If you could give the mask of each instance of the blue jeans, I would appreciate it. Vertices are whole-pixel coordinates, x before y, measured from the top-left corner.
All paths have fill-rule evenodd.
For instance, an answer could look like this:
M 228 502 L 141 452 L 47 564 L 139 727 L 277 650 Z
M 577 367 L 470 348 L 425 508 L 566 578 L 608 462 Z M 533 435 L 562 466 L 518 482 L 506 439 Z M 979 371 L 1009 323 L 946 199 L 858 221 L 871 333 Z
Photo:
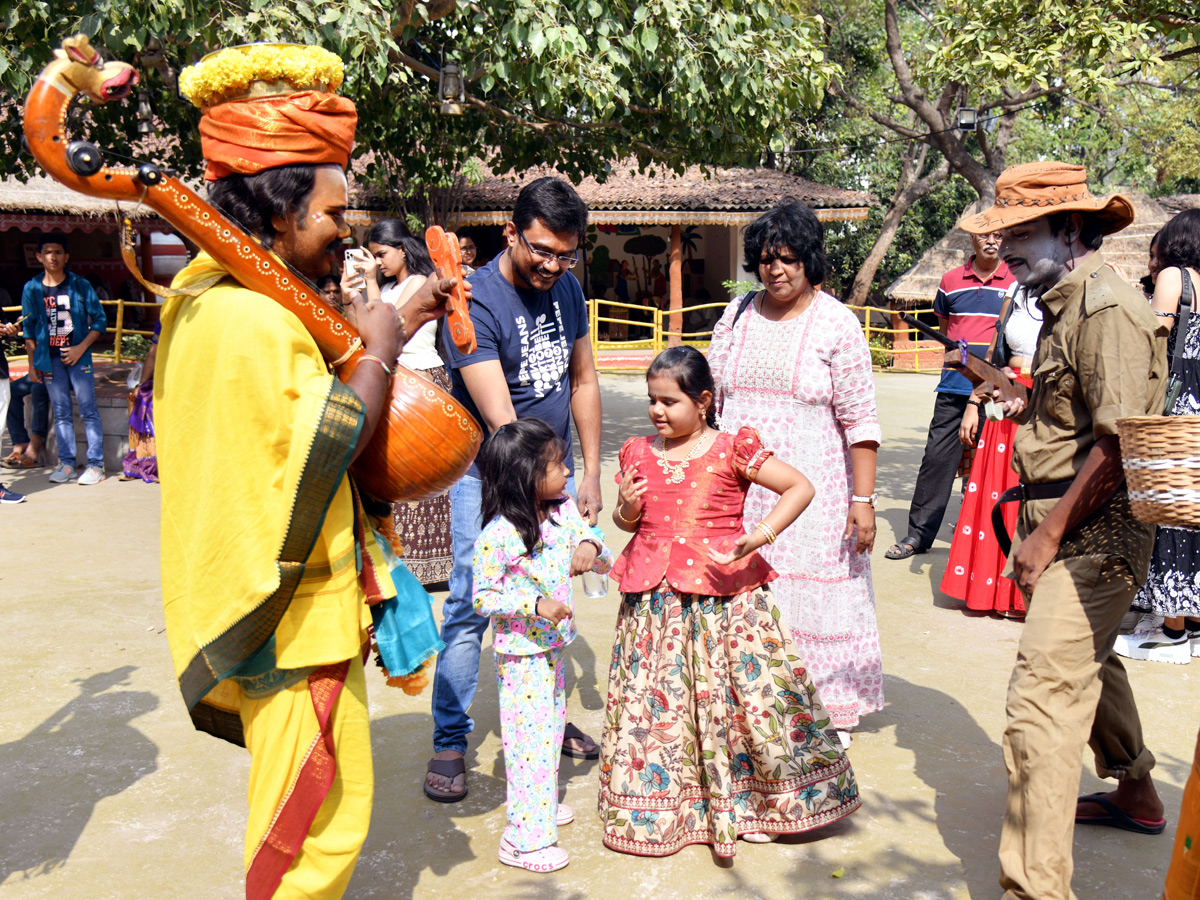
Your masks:
M 44 378 L 54 413 L 59 462 L 72 467 L 76 467 L 76 445 L 71 395 L 73 389 L 80 411 L 80 416 L 84 424 L 87 446 L 87 464 L 104 469 L 103 432 L 95 397 L 93 365 L 78 363 L 73 366 L 67 366 L 60 356 L 51 352 L 51 373 Z
M 475 541 L 481 530 L 481 480 L 467 474 L 450 489 L 453 566 L 449 580 L 449 594 L 444 603 L 441 637 L 445 647 L 438 655 L 432 690 L 432 711 L 434 722 L 433 744 L 435 752 L 447 750 L 466 754 L 467 736 L 475 728 L 468 711 L 476 693 L 482 640 L 489 624 L 488 617 L 478 615 L 473 608 L 473 557 Z M 567 481 L 566 492 L 575 497 L 574 477 Z
M 25 425 L 25 398 L 32 396 L 32 433 L 44 440 L 48 436 L 49 420 L 49 398 L 45 384 L 32 382 L 27 375 L 10 383 L 11 401 L 6 418 L 9 435 L 14 445 L 30 443 L 30 435 Z

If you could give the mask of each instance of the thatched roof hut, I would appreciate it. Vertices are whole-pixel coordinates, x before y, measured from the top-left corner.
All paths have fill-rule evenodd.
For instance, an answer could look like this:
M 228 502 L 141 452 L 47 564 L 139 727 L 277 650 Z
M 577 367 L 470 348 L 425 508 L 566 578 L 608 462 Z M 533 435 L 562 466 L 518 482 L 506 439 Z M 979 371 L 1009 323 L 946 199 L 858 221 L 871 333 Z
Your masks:
M 91 197 L 77 192 L 47 176 L 32 176 L 26 183 L 10 176 L 0 180 L 0 230 L 17 227 L 20 231 L 77 230 L 88 232 L 95 230 L 116 231 L 117 223 L 114 213 L 116 206 L 115 201 Z M 163 222 L 148 208 L 135 209 L 136 204 L 124 204 L 121 209 L 136 220 L 140 230 L 170 230 L 170 226 Z
M 1193 194 L 1177 194 L 1159 198 L 1158 203 L 1164 207 L 1173 215 L 1186 210 L 1200 208 L 1200 194 L 1191 193 Z
M 967 262 L 972 251 L 968 234 L 956 227 L 923 254 L 911 268 L 885 289 L 885 294 L 892 302 L 893 308 L 901 309 L 931 306 L 941 278 L 946 272 Z M 1121 265 L 1133 285 L 1146 275 L 1150 240 L 1172 215 L 1159 204 L 1144 194 L 1133 191 L 1124 191 L 1135 208 L 1135 222 L 1123 231 L 1105 238 L 1103 248 L 1106 260 Z M 970 204 L 964 212 L 964 216 L 977 212 L 977 204 Z

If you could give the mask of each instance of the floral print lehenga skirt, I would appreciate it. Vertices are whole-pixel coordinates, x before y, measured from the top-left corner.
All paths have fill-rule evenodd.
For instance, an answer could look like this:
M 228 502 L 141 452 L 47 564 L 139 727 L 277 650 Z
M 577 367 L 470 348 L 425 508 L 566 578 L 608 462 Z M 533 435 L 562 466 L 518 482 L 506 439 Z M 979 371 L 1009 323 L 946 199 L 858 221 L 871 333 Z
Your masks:
M 678 593 L 664 582 L 654 591 L 622 596 L 610 669 L 605 728 L 602 738 L 599 809 L 604 825 L 604 844 L 611 849 L 644 856 L 667 856 L 692 843 L 711 843 L 719 856 L 734 856 L 737 835 L 749 832 L 796 833 L 824 826 L 855 811 L 861 804 L 853 772 L 788 632 L 767 585 L 728 598 Z

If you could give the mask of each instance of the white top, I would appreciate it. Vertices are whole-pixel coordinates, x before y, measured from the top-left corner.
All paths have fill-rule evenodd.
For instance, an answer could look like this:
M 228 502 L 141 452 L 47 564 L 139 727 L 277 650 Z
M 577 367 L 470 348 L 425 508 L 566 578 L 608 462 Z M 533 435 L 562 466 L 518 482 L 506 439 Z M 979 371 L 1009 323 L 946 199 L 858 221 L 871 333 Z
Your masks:
M 1042 323 L 1042 316 L 1039 310 L 1031 310 L 1027 291 L 1014 282 L 1006 293 L 1006 298 L 1012 298 L 1013 309 L 1005 326 L 1004 338 L 1011 355 L 1018 356 L 1031 360 L 1035 352 Z
M 397 360 L 398 364 L 414 370 L 426 370 L 443 366 L 444 362 L 437 351 L 436 342 L 437 323 L 435 319 L 423 325 L 411 338 L 403 348 Z M 426 280 L 426 275 L 409 275 L 403 282 L 390 282 L 381 289 L 381 299 L 399 308 Z

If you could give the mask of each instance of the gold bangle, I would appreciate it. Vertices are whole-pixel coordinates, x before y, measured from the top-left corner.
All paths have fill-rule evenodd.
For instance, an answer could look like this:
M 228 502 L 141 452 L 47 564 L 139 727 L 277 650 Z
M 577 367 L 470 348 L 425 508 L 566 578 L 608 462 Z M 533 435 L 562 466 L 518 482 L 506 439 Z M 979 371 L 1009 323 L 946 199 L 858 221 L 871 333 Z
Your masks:
M 406 326 L 406 319 L 404 315 L 400 314 L 399 316 L 400 344 L 402 348 L 407 342 L 409 337 Z
M 762 533 L 768 544 L 772 544 L 776 541 L 778 536 L 774 529 L 763 519 L 755 525 L 755 529 Z
M 384 371 L 389 378 L 394 377 L 394 371 L 385 361 L 378 357 L 368 354 L 364 354 L 360 357 L 360 361 L 369 361 L 377 363 Z
M 638 523 L 642 517 L 640 513 L 637 518 L 630 520 L 623 516 L 621 511 L 624 505 L 622 501 L 615 509 L 615 513 L 619 521 L 627 525 L 634 525 Z

